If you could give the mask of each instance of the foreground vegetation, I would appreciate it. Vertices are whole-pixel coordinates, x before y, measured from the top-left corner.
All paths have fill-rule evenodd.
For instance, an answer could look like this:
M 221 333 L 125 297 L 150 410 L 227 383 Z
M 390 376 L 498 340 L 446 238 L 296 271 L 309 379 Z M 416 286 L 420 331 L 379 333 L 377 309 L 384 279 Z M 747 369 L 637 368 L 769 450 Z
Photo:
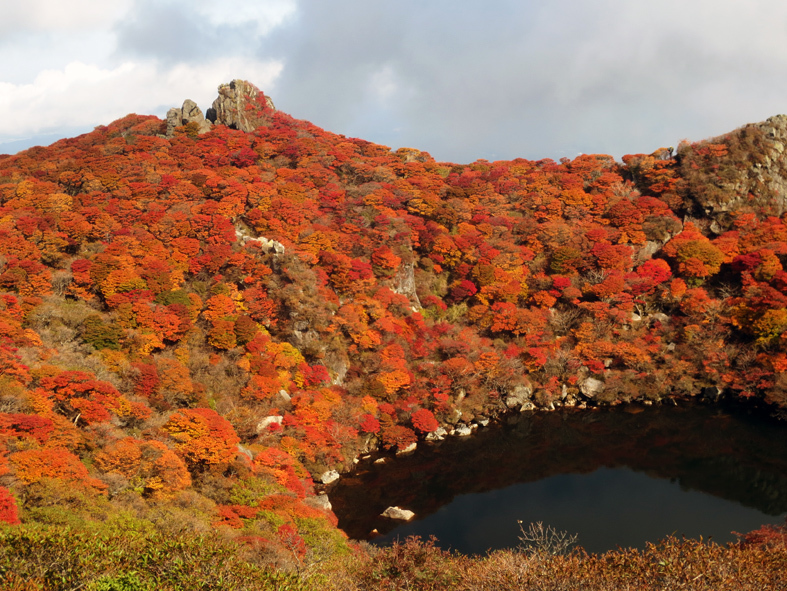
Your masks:
M 578 549 L 566 553 L 563 546 L 550 544 L 547 536 L 513 550 L 496 551 L 484 557 L 457 556 L 439 549 L 432 542 L 411 538 L 387 548 L 365 547 L 354 553 L 300 565 L 297 571 L 288 573 L 272 569 L 253 547 L 237 545 L 215 534 L 203 535 L 165 534 L 141 531 L 116 524 L 97 528 L 79 529 L 30 525 L 0 529 L 0 580 L 5 591 L 73 591 L 81 588 L 92 591 L 217 590 L 337 591 L 418 590 L 598 590 L 778 590 L 787 586 L 787 553 L 785 529 L 768 529 L 746 536 L 742 542 L 724 547 L 712 543 L 668 538 L 643 550 L 621 549 L 600 555 L 589 555 Z

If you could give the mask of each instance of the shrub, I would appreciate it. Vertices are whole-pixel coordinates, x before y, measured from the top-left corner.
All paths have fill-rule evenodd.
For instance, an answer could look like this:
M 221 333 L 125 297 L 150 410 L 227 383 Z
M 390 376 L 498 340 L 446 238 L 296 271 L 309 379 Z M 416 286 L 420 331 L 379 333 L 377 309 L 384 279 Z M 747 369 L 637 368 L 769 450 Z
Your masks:
M 564 531 L 558 531 L 551 526 L 544 526 L 542 522 L 530 523 L 527 530 L 524 529 L 522 521 L 518 522 L 521 534 L 518 537 L 520 541 L 519 550 L 527 554 L 556 555 L 566 554 L 571 547 L 576 543 L 577 538 L 576 534 L 571 535 Z
M 437 547 L 435 537 L 423 542 L 417 537 L 409 537 L 403 542 L 395 541 L 391 546 L 380 551 L 363 569 L 360 574 L 362 581 L 369 583 L 364 588 L 384 590 L 401 589 L 424 591 L 455 588 L 460 579 L 459 561 L 453 559 L 450 553 Z
M 427 409 L 419 409 L 411 414 L 411 420 L 414 427 L 419 431 L 423 433 L 430 433 L 439 428 L 439 424 L 435 418 L 432 412 Z

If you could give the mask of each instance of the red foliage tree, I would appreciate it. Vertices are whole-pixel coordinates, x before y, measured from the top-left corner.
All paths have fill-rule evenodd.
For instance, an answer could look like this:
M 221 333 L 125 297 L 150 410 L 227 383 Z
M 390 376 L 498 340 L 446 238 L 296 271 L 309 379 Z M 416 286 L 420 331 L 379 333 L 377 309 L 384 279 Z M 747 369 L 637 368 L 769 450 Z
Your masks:
M 4 435 L 14 437 L 29 437 L 35 440 L 41 445 L 45 444 L 51 435 L 54 429 L 54 425 L 51 419 L 42 416 L 25 414 L 13 413 L 12 414 L 0 413 L 0 435 Z
M 361 417 L 361 420 L 359 426 L 361 432 L 371 434 L 375 434 L 379 432 L 381 428 L 380 422 L 371 414 L 366 414 Z
M 0 521 L 12 525 L 19 524 L 20 522 L 15 498 L 13 496 L 8 489 L 4 487 L 0 487 Z
M 429 433 L 438 429 L 439 425 L 432 412 L 427 409 L 422 408 L 412 413 L 411 417 L 411 421 L 416 430 L 422 433 Z

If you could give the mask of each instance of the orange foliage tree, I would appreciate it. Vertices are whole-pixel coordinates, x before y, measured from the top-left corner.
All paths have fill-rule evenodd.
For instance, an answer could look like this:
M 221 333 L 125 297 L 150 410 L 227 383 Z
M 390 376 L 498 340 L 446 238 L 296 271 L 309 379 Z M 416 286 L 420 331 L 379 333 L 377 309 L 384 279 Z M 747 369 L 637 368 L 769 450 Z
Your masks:
M 232 462 L 237 454 L 237 445 L 240 440 L 231 424 L 214 410 L 203 408 L 178 410 L 171 415 L 168 421 L 164 424 L 163 428 L 175 442 L 176 451 L 182 456 L 192 470 L 219 469 L 224 468 Z
M 191 483 L 191 478 L 183 461 L 162 442 L 138 440 L 132 437 L 127 437 L 105 447 L 101 452 L 97 453 L 94 459 L 96 465 L 102 472 L 120 475 L 128 479 L 132 487 L 142 487 L 146 495 L 163 496 L 187 488 Z

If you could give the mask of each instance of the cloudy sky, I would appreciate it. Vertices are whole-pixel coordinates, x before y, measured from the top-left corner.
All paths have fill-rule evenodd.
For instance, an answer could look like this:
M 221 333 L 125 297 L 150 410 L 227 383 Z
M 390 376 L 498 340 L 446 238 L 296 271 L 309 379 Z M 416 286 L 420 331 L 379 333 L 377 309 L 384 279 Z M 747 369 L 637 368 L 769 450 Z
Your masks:
M 332 131 L 397 147 L 406 146 L 427 150 L 439 160 L 463 161 L 574 156 L 582 152 L 621 155 L 710 137 L 787 110 L 787 4 L 782 0 L 463 0 L 329 0 L 0 0 L 0 154 L 87 131 L 132 112 L 165 116 L 167 109 L 191 97 L 205 110 L 215 97 L 217 84 L 236 78 L 247 78 L 273 98 L 277 108 Z

